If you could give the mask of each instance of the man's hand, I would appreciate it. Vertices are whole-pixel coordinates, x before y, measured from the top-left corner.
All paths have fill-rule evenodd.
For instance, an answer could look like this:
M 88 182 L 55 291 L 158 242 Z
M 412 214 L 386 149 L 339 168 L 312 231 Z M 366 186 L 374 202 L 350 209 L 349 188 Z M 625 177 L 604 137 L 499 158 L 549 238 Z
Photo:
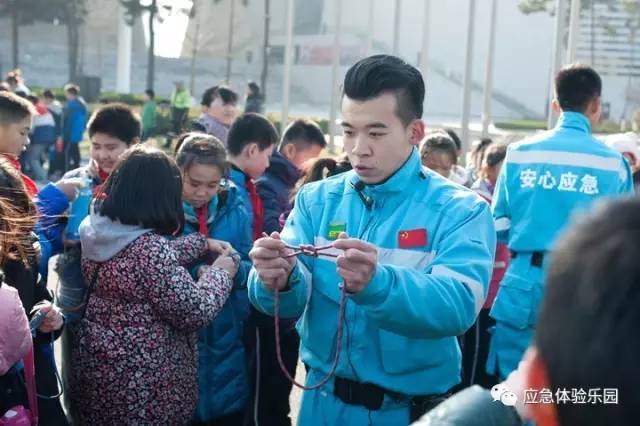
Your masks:
M 221 256 L 228 256 L 232 253 L 233 249 L 231 245 L 227 242 L 220 240 L 211 239 L 207 239 L 207 246 L 208 250 Z
M 377 248 L 371 244 L 361 240 L 349 238 L 346 233 L 342 232 L 333 244 L 334 248 L 345 252 L 337 258 L 337 271 L 344 281 L 348 292 L 354 294 L 358 293 L 364 289 L 368 285 L 376 271 L 377 263 Z
M 268 237 L 264 237 L 255 241 L 253 248 L 250 252 L 249 255 L 261 281 L 266 288 L 272 291 L 276 289 L 281 290 L 286 287 L 289 276 L 294 268 L 297 261 L 295 257 L 285 258 L 284 256 L 292 253 L 291 249 L 287 249 L 278 232 L 274 232 Z

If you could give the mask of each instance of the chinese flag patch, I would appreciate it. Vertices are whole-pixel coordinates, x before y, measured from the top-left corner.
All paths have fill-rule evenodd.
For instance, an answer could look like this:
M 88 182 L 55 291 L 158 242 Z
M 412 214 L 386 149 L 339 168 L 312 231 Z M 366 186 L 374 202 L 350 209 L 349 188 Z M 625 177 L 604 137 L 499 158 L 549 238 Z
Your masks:
M 427 230 L 423 228 L 422 229 L 406 230 L 400 231 L 398 234 L 398 243 L 400 248 L 408 248 L 423 247 L 427 245 Z

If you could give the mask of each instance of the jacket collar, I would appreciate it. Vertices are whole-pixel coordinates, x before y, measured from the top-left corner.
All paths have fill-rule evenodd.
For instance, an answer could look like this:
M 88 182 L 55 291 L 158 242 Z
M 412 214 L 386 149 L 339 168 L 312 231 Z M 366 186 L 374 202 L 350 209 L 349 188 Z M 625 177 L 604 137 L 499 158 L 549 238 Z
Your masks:
M 196 211 L 191 204 L 183 201 L 183 208 L 185 216 L 185 222 L 197 224 L 198 223 L 198 219 Z M 217 213 L 218 207 L 219 194 L 212 198 L 207 207 L 207 223 L 210 223 L 215 217 Z
M 230 170 L 229 174 L 229 178 L 236 186 L 244 188 L 246 187 L 246 183 L 250 180 L 249 176 L 246 174 L 239 168 L 236 165 L 232 164 Z
M 279 178 L 289 185 L 295 185 L 302 176 L 302 172 L 296 168 L 294 164 L 292 163 L 278 151 L 274 151 L 270 160 L 270 165 L 265 174 L 270 174 Z
M 591 125 L 587 117 L 583 113 L 573 112 L 568 111 L 562 113 L 559 118 L 556 127 L 556 129 L 564 128 L 577 130 L 588 134 L 592 133 Z
M 221 216 L 231 209 L 236 207 L 238 201 L 238 197 L 237 193 L 238 189 L 234 183 L 230 181 L 226 181 L 225 188 L 218 192 L 216 196 L 212 198 L 208 205 L 207 216 L 208 214 L 207 223 L 210 224 L 219 216 Z M 183 202 L 183 208 L 186 222 L 194 224 L 198 223 L 197 215 L 194 208 L 188 202 Z

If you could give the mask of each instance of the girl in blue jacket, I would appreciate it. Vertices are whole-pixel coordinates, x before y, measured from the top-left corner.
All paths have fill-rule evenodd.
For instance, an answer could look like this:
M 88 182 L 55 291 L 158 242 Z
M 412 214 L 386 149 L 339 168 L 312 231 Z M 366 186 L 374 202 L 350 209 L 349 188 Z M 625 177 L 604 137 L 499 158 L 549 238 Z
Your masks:
M 225 177 L 228 171 L 225 147 L 216 137 L 200 133 L 187 133 L 177 142 L 176 161 L 181 171 L 183 180 L 183 203 L 185 215 L 184 234 L 199 232 L 211 238 L 228 242 L 236 253 L 240 264 L 235 279 L 235 287 L 224 307 L 213 322 L 199 332 L 199 398 L 195 419 L 196 424 L 218 425 L 241 424 L 249 394 L 249 381 L 243 339 L 243 327 L 249 311 L 249 305 L 246 286 L 248 272 L 251 266 L 248 253 L 252 246 L 250 218 L 235 185 Z M 194 265 L 194 274 L 203 262 L 209 262 L 213 259 L 203 259 L 199 265 Z

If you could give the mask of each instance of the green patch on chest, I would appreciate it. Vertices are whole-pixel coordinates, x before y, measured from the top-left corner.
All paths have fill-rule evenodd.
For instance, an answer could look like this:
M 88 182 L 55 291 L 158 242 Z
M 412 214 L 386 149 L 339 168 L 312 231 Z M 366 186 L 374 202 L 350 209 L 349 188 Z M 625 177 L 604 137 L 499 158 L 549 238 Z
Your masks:
M 328 232 L 327 236 L 329 240 L 336 240 L 341 232 L 345 232 L 346 230 L 346 224 L 344 223 L 334 223 L 329 225 Z

